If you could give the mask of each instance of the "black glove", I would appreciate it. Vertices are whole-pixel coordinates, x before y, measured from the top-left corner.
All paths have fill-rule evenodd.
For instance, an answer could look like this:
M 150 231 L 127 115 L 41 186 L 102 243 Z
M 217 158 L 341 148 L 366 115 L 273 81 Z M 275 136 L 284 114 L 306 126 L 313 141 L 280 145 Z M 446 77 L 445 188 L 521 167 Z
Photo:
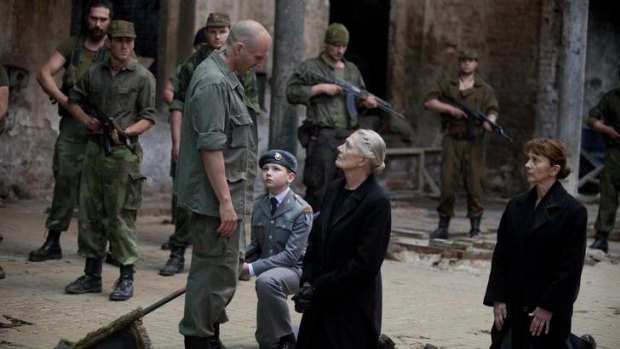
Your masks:
M 295 311 L 299 313 L 303 313 L 306 309 L 310 307 L 312 298 L 313 298 L 314 288 L 310 286 L 303 286 L 298 292 L 292 299 L 295 304 Z

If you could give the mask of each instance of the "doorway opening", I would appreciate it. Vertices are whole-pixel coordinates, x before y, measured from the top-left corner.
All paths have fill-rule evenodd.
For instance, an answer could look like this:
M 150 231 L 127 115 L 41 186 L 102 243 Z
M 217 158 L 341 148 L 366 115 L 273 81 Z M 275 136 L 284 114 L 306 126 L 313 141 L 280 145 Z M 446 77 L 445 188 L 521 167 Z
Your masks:
M 336 22 L 344 24 L 350 32 L 350 39 L 345 58 L 356 64 L 362 73 L 368 91 L 381 98 L 385 99 L 386 92 L 387 64 L 390 6 L 390 0 L 331 0 L 330 5 L 330 23 Z

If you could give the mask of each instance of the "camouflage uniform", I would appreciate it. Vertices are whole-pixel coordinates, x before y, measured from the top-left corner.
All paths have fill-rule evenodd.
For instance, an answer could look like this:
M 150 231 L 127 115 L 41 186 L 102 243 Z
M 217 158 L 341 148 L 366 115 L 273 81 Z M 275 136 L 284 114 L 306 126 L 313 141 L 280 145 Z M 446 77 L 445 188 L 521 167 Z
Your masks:
M 188 277 L 184 316 L 179 325 L 180 332 L 187 337 L 209 337 L 215 335 L 215 324 L 227 322 L 225 307 L 232 299 L 237 283 L 241 237 L 243 233 L 243 222 L 238 222 L 237 229 L 228 237 L 220 236 L 215 232 L 220 223 L 219 212 L 220 205 L 205 171 L 201 153 L 206 150 L 221 151 L 223 155 L 227 180 L 234 209 L 240 219 L 251 213 L 255 180 L 257 169 L 257 133 L 256 114 L 240 82 L 218 54 L 213 54 L 197 67 L 188 90 L 182 123 L 181 140 L 177 170 L 176 190 L 178 197 L 178 204 L 192 211 L 189 230 L 192 237 L 193 248 L 191 268 Z
M 460 181 L 464 182 L 467 195 L 467 217 L 472 218 L 479 218 L 483 215 L 481 178 L 484 170 L 484 130 L 482 125 L 469 125 L 474 127 L 475 135 L 471 140 L 468 133 L 468 119 L 456 119 L 449 115 L 442 115 L 442 123 L 444 130 L 444 136 L 442 142 L 441 193 L 437 210 L 441 217 L 454 217 L 454 206 L 457 188 Z M 487 115 L 491 113 L 498 113 L 499 109 L 498 103 L 493 90 L 483 79 L 475 74 L 475 82 L 472 88 L 460 91 L 458 78 L 444 79 L 434 84 L 427 94 L 425 100 L 437 99 L 443 94 L 465 104 Z
M 600 177 L 600 191 L 599 210 L 596 222 L 594 227 L 599 233 L 609 234 L 614 228 L 620 192 L 620 142 L 615 141 L 605 135 L 605 167 Z M 607 93 L 594 108 L 591 109 L 587 117 L 586 123 L 591 127 L 595 121 L 602 121 L 608 125 L 613 124 L 620 127 L 620 89 L 616 89 Z
M 62 115 L 59 126 L 59 134 L 55 145 L 53 159 L 53 170 L 55 182 L 51 208 L 45 225 L 48 230 L 63 231 L 68 229 L 76 203 L 78 195 L 79 181 L 85 150 L 89 135 L 89 131 L 84 124 L 69 115 L 63 110 L 58 110 Z M 103 60 L 103 51 L 88 51 L 78 35 L 61 43 L 56 50 L 62 55 L 66 62 L 64 67 L 63 82 L 62 90 L 67 94 L 76 81 L 88 70 L 94 62 Z M 74 66 L 72 60 L 75 47 L 82 43 L 80 54 L 79 64 Z
M 135 230 L 135 221 L 138 209 L 141 203 L 141 191 L 142 183 L 145 178 L 140 172 L 142 153 L 137 137 L 131 140 L 136 146 L 136 156 L 122 145 L 113 145 L 111 155 L 105 157 L 101 135 L 92 134 L 87 142 L 83 171 L 81 177 L 78 252 L 81 256 L 98 260 L 102 259 L 105 255 L 106 240 L 109 239 L 113 257 L 122 265 L 132 265 L 138 258 Z M 155 123 L 155 80 L 152 74 L 138 63 L 135 59 L 131 58 L 127 67 L 113 76 L 108 61 L 95 65 L 82 77 L 71 91 L 69 97 L 70 103 L 91 104 L 116 121 L 123 130 L 144 118 Z
M 292 104 L 304 104 L 307 108 L 306 123 L 319 131 L 305 144 L 301 143 L 306 149 L 306 157 L 303 178 L 303 182 L 306 187 L 305 199 L 312 207 L 315 212 L 319 212 L 323 196 L 327 186 L 333 179 L 342 175 L 334 164 L 337 154 L 337 147 L 344 143 L 345 139 L 359 127 L 357 120 L 349 117 L 346 111 L 345 95 L 330 96 L 323 94 L 311 97 L 310 90 L 312 85 L 325 82 L 303 73 L 308 70 L 330 78 L 341 78 L 357 86 L 366 88 L 360 72 L 356 65 L 347 60 L 343 60 L 345 66 L 344 70 L 334 69 L 320 56 L 307 60 L 298 66 L 288 82 L 286 91 L 288 102 Z M 341 76 L 334 75 L 339 71 Z

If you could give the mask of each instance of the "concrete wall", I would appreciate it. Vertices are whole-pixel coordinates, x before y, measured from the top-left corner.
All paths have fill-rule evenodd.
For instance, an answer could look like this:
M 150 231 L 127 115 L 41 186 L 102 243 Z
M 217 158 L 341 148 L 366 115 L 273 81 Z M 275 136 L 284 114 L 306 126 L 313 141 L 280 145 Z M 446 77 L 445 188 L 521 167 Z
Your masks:
M 485 185 L 509 196 L 526 186 L 519 174 L 523 160 L 521 149 L 523 141 L 535 135 L 549 135 L 554 133 L 557 113 L 557 71 L 561 13 L 560 0 L 472 0 L 468 2 L 453 0 L 392 0 L 387 71 L 387 97 L 398 110 L 405 110 L 413 130 L 412 145 L 417 146 L 439 146 L 441 138 L 439 118 L 423 110 L 422 103 L 428 84 L 442 76 L 456 73 L 458 48 L 467 47 L 478 49 L 480 56 L 480 73 L 496 90 L 501 108 L 499 123 L 518 141 L 512 146 L 497 135 L 487 136 L 487 169 Z M 59 15 L 70 12 L 71 0 L 30 1 L 6 0 L 0 3 L 0 21 L 5 39 L 0 42 L 0 63 L 20 67 L 29 73 L 26 81 L 27 87 L 12 91 L 8 132 L 0 136 L 0 198 L 49 195 L 53 184 L 51 168 L 54 142 L 58 132 L 58 118 L 56 110 L 36 82 L 35 74 L 61 40 L 69 36 L 68 16 Z M 191 42 L 196 29 L 203 26 L 209 11 L 228 12 L 233 21 L 248 18 L 256 19 L 273 32 L 275 0 L 264 1 L 192 0 L 182 1 L 160 0 L 161 18 L 158 47 L 158 89 L 162 89 L 165 81 L 175 67 L 191 53 Z M 616 65 L 620 60 L 618 20 L 606 4 L 592 1 L 589 31 L 584 113 L 608 90 L 618 84 Z M 145 153 L 143 172 L 148 178 L 146 194 L 169 193 L 171 183 L 168 172 L 170 140 L 166 108 L 160 103 L 161 114 L 155 127 L 141 138 Z M 316 56 L 323 47 L 322 39 L 329 20 L 329 0 L 307 0 L 305 6 L 304 58 Z M 262 70 L 267 78 L 264 109 L 259 121 L 261 150 L 267 147 L 269 114 L 269 81 L 272 57 Z
M 498 1 L 473 0 L 467 2 L 452 0 L 392 0 L 392 33 L 388 69 L 388 94 L 395 106 L 406 110 L 414 131 L 413 144 L 417 146 L 441 146 L 440 118 L 424 110 L 422 106 L 428 85 L 440 77 L 458 73 L 457 56 L 459 48 L 466 47 L 476 49 L 480 57 L 479 74 L 495 88 L 501 108 L 499 122 L 517 142 L 513 145 L 496 135 L 487 135 L 487 169 L 485 185 L 502 192 L 509 188 L 507 195 L 524 187 L 517 170 L 521 165 L 521 142 L 532 134 L 534 127 L 538 61 L 538 45 L 541 10 L 541 2 L 536 0 Z
M 69 35 L 68 17 L 59 15 L 63 13 L 70 13 L 71 5 L 70 0 L 35 0 L 31 1 L 8 0 L 0 2 L 0 21 L 4 39 L 0 41 L 0 63 L 21 68 L 28 73 L 24 88 L 11 91 L 8 122 L 10 129 L 0 136 L 0 198 L 28 197 L 48 194 L 53 184 L 52 167 L 52 156 L 55 138 L 58 132 L 58 120 L 57 107 L 51 103 L 36 81 L 36 73 L 49 57 L 61 40 Z

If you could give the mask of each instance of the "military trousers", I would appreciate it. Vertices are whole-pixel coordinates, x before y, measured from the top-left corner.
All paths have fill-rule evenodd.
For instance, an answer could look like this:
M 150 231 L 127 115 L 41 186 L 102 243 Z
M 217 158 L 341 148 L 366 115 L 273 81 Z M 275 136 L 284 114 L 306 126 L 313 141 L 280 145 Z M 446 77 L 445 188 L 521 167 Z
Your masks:
M 177 197 L 173 189 L 172 202 L 172 215 L 175 227 L 173 234 L 169 237 L 169 245 L 177 247 L 186 247 L 190 245 L 191 241 L 189 231 L 189 223 L 191 211 L 184 207 L 177 205 Z M 175 179 L 176 169 L 176 163 L 171 161 L 171 174 L 173 181 L 173 188 L 176 187 Z
M 607 232 L 611 232 L 614 228 L 620 193 L 620 147 L 607 147 L 605 155 L 605 166 L 600 177 L 600 190 L 599 209 L 595 225 L 594 226 L 597 231 Z
M 189 223 L 190 219 L 191 211 L 184 207 L 176 205 L 176 195 L 173 195 L 174 208 L 173 209 L 174 222 L 175 228 L 173 234 L 169 238 L 169 243 L 171 246 L 182 247 L 188 247 L 191 243 L 191 237 L 189 231 Z
M 113 258 L 123 265 L 134 264 L 138 258 L 137 239 L 135 233 L 135 224 L 137 213 L 142 201 L 142 185 L 145 178 L 140 172 L 140 165 L 142 157 L 142 150 L 137 143 L 135 155 L 123 146 L 116 145 L 112 147 L 112 153 L 106 157 L 102 146 L 91 139 L 87 144 L 79 194 L 80 205 L 78 235 L 78 253 L 85 258 L 104 259 L 106 244 L 109 241 Z
M 214 335 L 214 323 L 226 323 L 228 319 L 225 308 L 233 298 L 237 286 L 239 269 L 239 248 L 244 227 L 243 221 L 239 219 L 236 230 L 229 236 L 221 236 L 216 231 L 221 222 L 219 217 L 202 215 L 192 212 L 190 219 L 189 228 L 193 244 L 191 265 L 187 281 L 184 314 L 179 326 L 179 331 L 183 336 L 209 337 Z
M 55 144 L 53 158 L 53 173 L 55 182 L 54 187 L 51 208 L 46 223 L 46 228 L 50 230 L 64 231 L 68 229 L 78 197 L 80 179 L 84 154 L 90 133 L 86 126 L 72 117 L 67 116 L 61 118 L 59 126 L 60 132 Z
M 484 155 L 483 138 L 478 137 L 473 140 L 454 139 L 448 135 L 444 135 L 442 144 L 441 187 L 441 192 L 437 209 L 440 216 L 453 217 L 456 195 L 459 186 L 459 182 L 463 183 L 467 196 L 467 216 L 471 218 L 481 217 L 483 213 L 482 200 L 482 187 L 481 180 L 484 169 Z
M 257 308 L 257 320 L 255 337 L 261 349 L 276 349 L 280 338 L 293 332 L 287 300 L 289 296 L 298 292 L 301 273 L 301 269 L 297 268 L 278 267 L 266 271 L 257 276 L 255 287 L 258 299 Z
M 312 206 L 314 213 L 319 212 L 323 197 L 328 185 L 333 180 L 342 176 L 342 172 L 336 167 L 335 162 L 338 153 L 337 149 L 354 130 L 342 130 L 343 134 L 339 136 L 331 134 L 330 129 L 322 129 L 318 134 L 316 139 L 311 139 L 306 149 L 306 158 L 303 178 L 303 182 L 306 187 L 304 199 Z

